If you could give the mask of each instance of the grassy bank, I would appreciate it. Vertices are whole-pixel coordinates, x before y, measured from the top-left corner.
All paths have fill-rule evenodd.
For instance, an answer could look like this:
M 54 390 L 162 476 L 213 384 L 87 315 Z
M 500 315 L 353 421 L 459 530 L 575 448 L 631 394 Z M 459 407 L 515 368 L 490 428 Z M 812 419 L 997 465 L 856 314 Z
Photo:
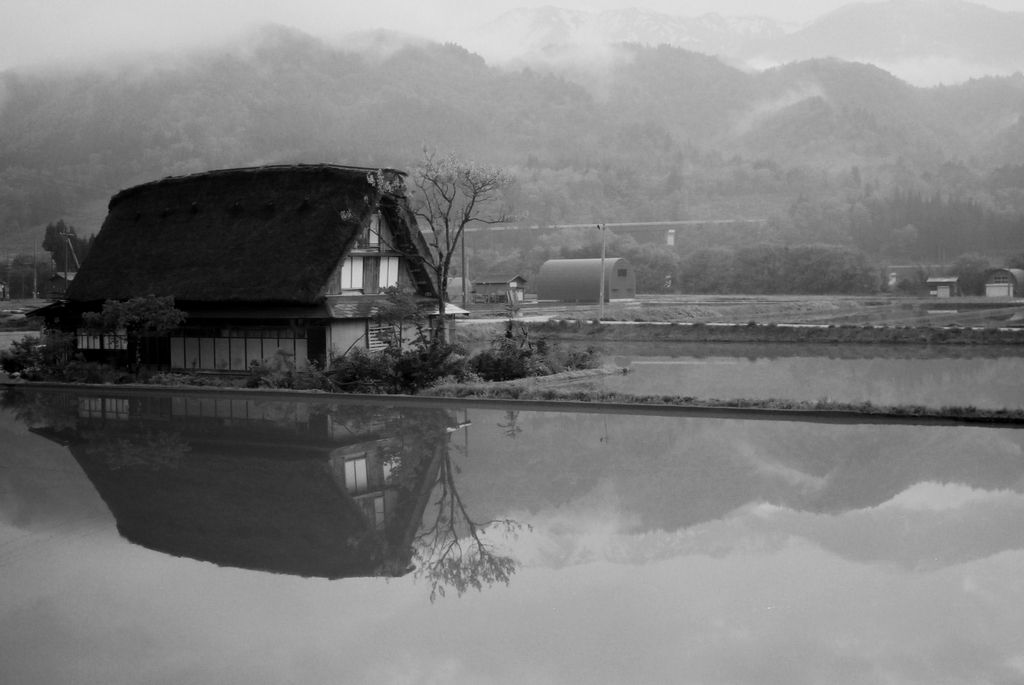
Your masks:
M 570 402 L 600 404 L 618 404 L 694 408 L 764 410 L 811 414 L 835 414 L 868 415 L 881 417 L 926 418 L 942 419 L 965 424 L 1024 426 L 1024 410 L 947 406 L 937 408 L 918 405 L 876 405 L 870 402 L 845 403 L 828 400 L 806 401 L 779 399 L 709 399 L 672 395 L 643 395 L 597 390 L 576 390 L 514 384 L 494 383 L 439 386 L 421 393 L 423 397 L 470 398 L 540 402 Z
M 874 344 L 897 345 L 1019 345 L 1024 343 L 1024 329 L 946 327 L 881 327 L 852 325 L 796 326 L 750 323 L 741 325 L 689 324 L 646 324 L 642 323 L 614 324 L 562 320 L 530 323 L 530 334 L 562 341 L 625 341 L 729 343 Z

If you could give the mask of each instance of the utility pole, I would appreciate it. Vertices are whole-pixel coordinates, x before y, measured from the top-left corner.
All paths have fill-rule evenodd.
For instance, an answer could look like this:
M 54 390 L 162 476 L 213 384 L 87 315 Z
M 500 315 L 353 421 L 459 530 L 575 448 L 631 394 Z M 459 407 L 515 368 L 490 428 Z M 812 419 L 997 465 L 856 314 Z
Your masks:
M 80 263 L 75 252 L 71 238 L 75 235 L 70 227 L 60 234 L 65 240 L 64 271 L 65 285 L 65 289 L 64 294 L 66 295 L 69 283 L 68 277 L 69 275 L 69 254 L 74 257 L 76 264 L 76 268 L 80 269 Z
M 33 241 L 33 256 L 32 267 L 33 279 L 32 298 L 33 300 L 38 299 L 37 265 L 36 262 L 36 245 Z
M 467 300 L 468 278 L 466 263 L 466 234 L 464 229 L 461 238 L 461 261 L 462 283 L 462 308 L 467 309 Z
M 72 245 L 70 239 L 71 234 L 69 229 L 60 234 L 65 240 L 64 270 L 65 286 L 65 293 L 66 295 L 69 271 L 68 256 L 69 258 L 68 252 L 71 248 Z
M 598 322 L 604 317 L 605 287 L 605 279 L 606 242 L 607 230 L 605 225 L 600 224 L 596 227 L 602 232 L 602 241 L 600 271 L 599 304 Z

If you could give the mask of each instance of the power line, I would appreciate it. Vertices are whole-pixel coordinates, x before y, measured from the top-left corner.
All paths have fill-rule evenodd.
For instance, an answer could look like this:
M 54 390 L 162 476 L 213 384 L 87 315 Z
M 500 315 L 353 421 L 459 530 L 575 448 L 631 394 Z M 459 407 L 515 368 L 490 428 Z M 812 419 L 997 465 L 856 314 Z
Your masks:
M 677 227 L 683 228 L 703 225 L 762 224 L 767 220 L 761 219 L 709 219 L 707 220 L 686 220 L 670 221 L 603 223 L 600 225 L 612 229 L 617 229 L 621 232 L 629 232 L 633 230 L 670 229 Z M 504 225 L 466 226 L 465 231 L 470 232 L 519 230 L 556 230 L 576 228 L 594 228 L 595 222 L 585 224 L 529 225 L 508 224 Z

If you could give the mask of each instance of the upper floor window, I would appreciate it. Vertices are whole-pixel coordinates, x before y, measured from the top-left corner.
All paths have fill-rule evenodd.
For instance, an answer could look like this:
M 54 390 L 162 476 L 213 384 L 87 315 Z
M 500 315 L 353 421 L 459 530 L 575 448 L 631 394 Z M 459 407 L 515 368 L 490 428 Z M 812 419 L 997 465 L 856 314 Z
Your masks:
M 375 247 L 379 247 L 381 242 L 380 237 L 381 227 L 383 223 L 379 213 L 374 213 L 371 217 L 370 221 L 367 227 L 367 233 L 365 242 L 367 246 Z
M 361 291 L 365 294 L 374 294 L 385 288 L 398 285 L 400 281 L 401 261 L 399 257 L 389 257 L 351 256 L 345 259 L 332 277 L 329 289 L 330 294 L 337 294 L 344 291 Z
M 390 231 L 386 221 L 379 213 L 374 213 L 362 227 L 360 235 L 356 247 L 361 250 L 387 250 L 392 244 Z

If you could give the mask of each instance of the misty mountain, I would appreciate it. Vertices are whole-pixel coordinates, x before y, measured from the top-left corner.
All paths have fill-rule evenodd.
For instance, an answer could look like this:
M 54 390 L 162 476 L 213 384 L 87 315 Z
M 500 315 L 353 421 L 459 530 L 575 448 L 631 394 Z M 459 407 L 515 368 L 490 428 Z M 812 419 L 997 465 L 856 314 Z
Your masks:
M 965 75 L 1002 74 L 1024 69 L 1024 12 L 1004 12 L 960 0 L 889 0 L 885 2 L 857 3 L 842 7 L 818 19 L 799 31 L 758 41 L 749 41 L 734 55 L 756 64 L 789 62 L 827 56 L 878 65 L 899 74 L 927 79 L 927 71 L 953 70 L 948 81 L 962 80 Z
M 0 236 L 11 236 L 63 217 L 86 234 L 99 227 L 105 201 L 121 188 L 162 177 L 228 167 L 295 162 L 412 167 L 426 146 L 509 167 L 518 173 L 516 205 L 535 224 L 793 216 L 797 201 L 827 203 L 835 217 L 850 215 L 848 194 L 895 190 L 974 197 L 992 210 L 1024 209 L 1024 189 L 1016 189 L 1014 170 L 1002 174 L 998 189 L 988 179 L 1003 166 L 1024 160 L 1024 76 L 992 78 L 941 88 L 915 88 L 876 67 L 833 60 L 808 60 L 751 75 L 704 54 L 673 47 L 614 46 L 611 60 L 588 69 L 498 68 L 459 46 L 397 41 L 392 34 L 341 49 L 293 30 L 269 26 L 249 44 L 183 56 L 171 63 L 148 68 L 0 74 Z
M 758 69 L 798 61 L 830 57 L 877 65 L 917 85 L 960 82 L 972 77 L 1009 74 L 1024 69 L 1024 13 L 999 11 L 960 0 L 891 0 L 850 4 L 832 12 L 797 30 L 764 17 L 724 17 L 714 13 L 692 18 L 632 9 L 589 13 L 549 7 L 513 10 L 480 28 L 476 36 L 466 36 L 466 44 L 490 60 L 537 62 L 547 50 L 565 53 L 571 47 L 584 60 L 601 46 L 626 42 L 649 46 L 664 44 L 713 55 Z
M 672 15 L 633 8 L 590 13 L 546 6 L 538 8 L 520 8 L 505 13 L 465 38 L 466 45 L 491 60 L 508 60 L 553 48 L 580 47 L 625 43 L 653 46 L 664 44 L 713 55 L 729 55 L 739 52 L 749 41 L 770 41 L 785 35 L 785 26 L 767 17 L 724 17 L 716 13 L 709 13 L 695 18 Z

